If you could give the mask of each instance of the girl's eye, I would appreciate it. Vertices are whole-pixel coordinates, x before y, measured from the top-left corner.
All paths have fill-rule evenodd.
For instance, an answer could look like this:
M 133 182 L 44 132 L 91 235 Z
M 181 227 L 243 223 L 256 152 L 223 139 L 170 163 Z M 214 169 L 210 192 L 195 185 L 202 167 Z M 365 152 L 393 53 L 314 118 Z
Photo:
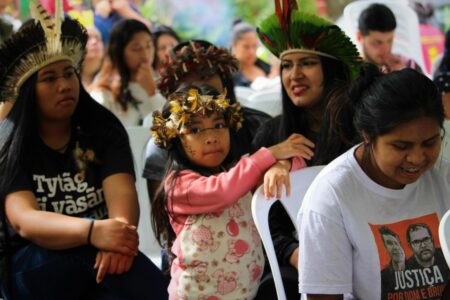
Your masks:
M 193 134 L 197 134 L 203 131 L 199 128 L 193 127 L 195 128 L 190 128 L 189 132 Z
M 69 70 L 71 71 L 68 71 L 64 73 L 64 77 L 67 79 L 72 78 L 70 77 L 74 76 L 75 73 L 74 70 Z
M 215 125 L 216 130 L 217 129 L 221 129 L 226 128 L 226 125 L 223 123 L 219 123 Z

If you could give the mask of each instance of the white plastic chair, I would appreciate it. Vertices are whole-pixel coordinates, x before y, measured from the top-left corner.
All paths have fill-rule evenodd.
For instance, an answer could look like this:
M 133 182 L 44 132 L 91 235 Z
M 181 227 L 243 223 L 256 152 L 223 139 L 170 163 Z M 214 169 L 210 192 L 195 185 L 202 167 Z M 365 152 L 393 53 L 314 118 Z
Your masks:
M 357 40 L 356 35 L 358 28 L 358 20 L 362 11 L 371 4 L 376 3 L 380 3 L 385 5 L 391 9 L 395 16 L 397 25 L 394 36 L 393 53 L 400 54 L 403 56 L 414 59 L 424 72 L 426 71 L 422 50 L 422 46 L 420 40 L 420 34 L 419 21 L 416 12 L 410 7 L 408 5 L 407 1 L 377 0 L 360 0 L 349 3 L 344 9 L 343 16 L 343 29 L 346 33 L 358 47 L 361 53 L 360 45 Z
M 141 252 L 151 259 L 154 264 L 161 268 L 161 249 L 155 238 L 151 225 L 150 218 L 150 201 L 147 188 L 146 181 L 142 176 L 143 171 L 145 164 L 145 152 L 147 143 L 151 136 L 149 129 L 141 126 L 126 127 L 130 142 L 130 145 L 134 159 L 136 182 L 136 188 L 138 195 L 140 210 L 140 217 L 138 227 L 138 231 L 140 239 L 140 243 L 139 247 Z
M 256 91 L 248 87 L 238 86 L 234 87 L 234 89 L 237 100 L 237 101 L 241 102 L 241 106 L 242 104 L 242 103 L 247 101 L 247 100 L 250 96 L 251 95 L 256 92 Z
M 270 232 L 269 223 L 269 212 L 272 205 L 279 200 L 273 199 L 265 199 L 262 185 L 256 191 L 252 199 L 252 213 L 255 224 L 262 240 L 271 269 L 275 284 L 278 300 L 286 300 L 286 296 L 274 247 Z M 295 171 L 290 174 L 291 190 L 291 196 L 286 198 L 285 191 L 283 191 L 281 201 L 296 229 L 297 229 L 296 220 L 303 198 L 308 188 L 316 176 L 324 166 L 314 166 L 305 168 Z
M 439 237 L 442 251 L 444 255 L 446 261 L 449 267 L 450 267 L 450 210 L 448 210 L 444 215 L 441 220 L 439 226 Z
M 250 95 L 245 101 L 241 102 L 241 105 L 247 107 L 255 109 L 266 113 L 273 117 L 281 114 L 282 110 L 281 89 L 272 89 L 268 90 L 264 90 L 256 92 Z

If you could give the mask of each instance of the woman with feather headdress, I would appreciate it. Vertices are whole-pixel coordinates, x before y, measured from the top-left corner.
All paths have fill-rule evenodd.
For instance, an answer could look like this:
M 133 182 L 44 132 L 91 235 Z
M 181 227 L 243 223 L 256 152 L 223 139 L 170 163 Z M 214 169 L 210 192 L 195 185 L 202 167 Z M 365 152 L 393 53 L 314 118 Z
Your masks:
M 271 52 L 280 59 L 280 74 L 282 86 L 282 114 L 266 122 L 259 130 L 253 140 L 253 149 L 258 149 L 263 146 L 267 147 L 278 143 L 294 135 L 300 135 L 303 140 L 303 145 L 306 154 L 304 158 L 309 166 L 327 164 L 350 147 L 354 142 L 355 135 L 351 121 L 348 117 L 349 111 L 340 109 L 345 98 L 344 93 L 351 80 L 358 76 L 361 62 L 357 49 L 341 29 L 329 21 L 315 15 L 299 11 L 295 1 L 285 0 L 275 0 L 275 13 L 262 21 L 257 31 L 261 41 Z M 297 263 L 299 246 L 294 227 L 280 203 L 273 205 L 270 217 L 271 232 L 285 285 L 288 299 L 298 298 L 298 280 Z M 273 291 L 273 281 L 269 275 L 262 280 L 259 296 L 265 297 Z M 269 172 L 276 172 L 280 174 L 280 183 L 289 179 L 288 175 L 289 165 L 285 166 L 279 161 Z M 266 195 L 272 198 L 276 195 Z
M 33 6 L 36 22 L 30 22 L 0 46 L 0 102 L 9 101 L 13 106 L 0 125 L 0 251 L 1 267 L 0 288 L 1 296 L 6 299 L 167 299 L 167 283 L 159 269 L 138 250 L 139 239 L 136 229 L 139 216 L 139 209 L 135 187 L 133 163 L 126 131 L 117 118 L 90 97 L 81 85 L 78 71 L 85 52 L 87 32 L 77 21 L 63 18 L 61 1 L 56 1 L 54 19 L 39 5 Z

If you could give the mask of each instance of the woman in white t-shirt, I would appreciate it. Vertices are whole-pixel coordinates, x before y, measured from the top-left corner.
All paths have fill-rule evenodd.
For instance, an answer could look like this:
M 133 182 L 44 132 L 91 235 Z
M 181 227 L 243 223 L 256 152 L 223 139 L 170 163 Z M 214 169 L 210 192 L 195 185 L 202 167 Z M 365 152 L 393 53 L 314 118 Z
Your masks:
M 154 56 L 154 49 L 151 33 L 145 24 L 133 19 L 129 19 L 120 21 L 114 25 L 109 39 L 107 57 L 100 72 L 96 86 L 90 94 L 93 98 L 110 110 L 117 116 L 124 126 L 132 126 L 141 125 L 144 118 L 155 110 L 161 109 L 165 102 L 165 99 L 156 89 L 152 64 Z
M 300 213 L 299 236 L 300 243 L 299 270 L 299 291 L 310 299 L 414 299 L 440 299 L 449 277 L 450 271 L 442 255 L 437 231 L 440 218 L 450 206 L 450 165 L 439 157 L 444 113 L 441 98 L 433 82 L 423 75 L 409 68 L 382 76 L 376 67 L 370 65 L 365 67 L 363 74 L 350 89 L 348 104 L 355 108 L 354 125 L 364 142 L 355 146 L 326 166 L 312 184 L 305 197 Z

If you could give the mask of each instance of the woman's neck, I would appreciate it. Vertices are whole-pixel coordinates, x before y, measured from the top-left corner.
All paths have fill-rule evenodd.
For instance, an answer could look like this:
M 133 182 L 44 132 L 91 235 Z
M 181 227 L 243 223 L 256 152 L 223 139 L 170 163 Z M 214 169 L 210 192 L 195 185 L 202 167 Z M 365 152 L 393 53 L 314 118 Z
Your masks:
M 307 120 L 309 128 L 312 132 L 317 133 L 321 130 L 320 129 L 322 122 L 324 113 L 323 109 L 321 105 L 316 106 L 311 108 L 305 109 L 307 113 Z
M 44 143 L 49 147 L 57 151 L 61 152 L 65 151 L 69 143 L 71 135 L 71 124 L 70 120 L 62 122 L 40 122 L 39 129 L 39 134 Z

